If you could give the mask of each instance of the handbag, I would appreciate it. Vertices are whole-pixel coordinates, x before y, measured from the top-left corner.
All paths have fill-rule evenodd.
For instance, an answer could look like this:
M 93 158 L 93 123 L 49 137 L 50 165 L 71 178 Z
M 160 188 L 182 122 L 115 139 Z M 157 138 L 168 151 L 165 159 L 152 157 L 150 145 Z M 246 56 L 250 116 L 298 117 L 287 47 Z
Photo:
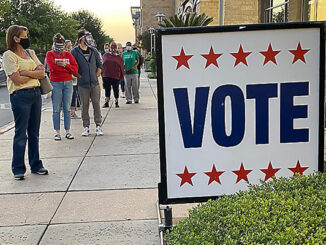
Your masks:
M 53 86 L 51 84 L 49 79 L 47 75 L 44 75 L 46 76 L 42 79 L 39 79 L 40 85 L 40 90 L 42 95 L 50 93 L 53 89 Z
M 40 90 L 42 95 L 48 94 L 49 93 L 53 90 L 53 86 L 51 84 L 49 79 L 47 75 L 45 75 L 45 77 L 41 79 L 39 79 L 40 85 Z M 26 51 L 31 58 L 31 59 L 35 61 L 31 55 L 30 56 L 29 50 L 26 50 Z

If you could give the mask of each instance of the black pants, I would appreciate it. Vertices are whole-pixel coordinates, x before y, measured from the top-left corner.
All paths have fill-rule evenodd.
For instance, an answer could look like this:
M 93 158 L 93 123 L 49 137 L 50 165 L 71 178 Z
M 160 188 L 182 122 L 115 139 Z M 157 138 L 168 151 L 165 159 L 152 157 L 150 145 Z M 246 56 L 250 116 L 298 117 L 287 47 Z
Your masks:
M 103 78 L 103 86 L 105 90 L 105 96 L 109 98 L 111 94 L 111 87 L 113 88 L 114 96 L 117 100 L 119 97 L 119 82 L 121 81 L 112 78 L 104 77 Z
M 78 88 L 77 85 L 74 85 L 73 88 L 73 93 L 72 97 L 71 108 L 77 109 L 76 108 L 76 107 L 80 107 L 80 100 L 78 92 Z

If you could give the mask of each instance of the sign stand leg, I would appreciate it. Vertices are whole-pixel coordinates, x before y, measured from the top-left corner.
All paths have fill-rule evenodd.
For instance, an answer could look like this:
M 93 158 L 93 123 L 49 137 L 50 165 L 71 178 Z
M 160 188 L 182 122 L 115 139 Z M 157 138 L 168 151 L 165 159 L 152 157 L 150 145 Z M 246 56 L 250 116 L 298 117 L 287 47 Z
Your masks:
M 168 206 L 165 209 L 164 207 L 164 212 L 165 228 L 168 229 L 172 228 L 172 208 Z
M 172 228 L 173 225 L 172 220 L 172 208 L 168 206 L 164 208 L 161 208 L 158 200 L 157 202 L 157 206 L 156 204 L 158 217 L 159 224 L 158 224 L 160 240 L 161 245 L 164 245 L 163 234 L 166 230 Z M 161 210 L 164 210 L 164 220 L 165 218 L 164 224 L 162 223 Z

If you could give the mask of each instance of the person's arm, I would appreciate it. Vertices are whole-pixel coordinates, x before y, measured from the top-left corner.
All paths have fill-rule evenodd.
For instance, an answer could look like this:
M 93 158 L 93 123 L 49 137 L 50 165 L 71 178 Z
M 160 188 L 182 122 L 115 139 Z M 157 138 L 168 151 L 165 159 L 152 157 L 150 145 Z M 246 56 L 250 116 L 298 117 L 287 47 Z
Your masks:
M 33 71 L 20 71 L 19 68 L 18 61 L 16 57 L 10 53 L 5 53 L 3 57 L 3 67 L 5 72 L 15 85 L 19 85 L 24 84 L 28 82 L 33 78 L 39 78 L 43 73 L 43 78 L 44 76 L 44 67 L 42 71 L 42 66 L 37 66 L 35 70 Z
M 69 64 L 64 61 L 59 61 L 55 62 L 55 57 L 53 53 L 53 51 L 49 51 L 46 56 L 47 64 L 49 67 L 51 72 L 55 71 L 59 73 L 65 73 L 67 72 L 67 68 L 65 67 Z
M 133 72 L 137 67 L 139 63 L 139 57 L 137 52 L 136 51 L 136 56 L 137 60 L 136 64 L 131 68 L 130 67 L 129 72 Z
M 137 63 L 133 66 L 133 70 L 135 70 L 137 67 L 139 63 L 139 59 L 137 59 Z
M 96 74 L 98 78 L 101 74 L 102 72 L 102 69 L 98 68 L 97 67 L 97 71 Z
M 73 48 L 75 49 L 71 49 L 73 50 L 70 52 L 75 59 L 75 61 L 77 62 L 77 66 L 78 64 L 77 59 L 78 61 L 77 56 L 77 48 Z M 77 72 L 73 74 L 77 79 L 80 79 L 82 77 L 81 74 L 78 73 L 79 67 L 77 71 Z
M 29 77 L 20 75 L 20 72 L 18 71 L 14 73 L 13 72 L 10 76 L 9 74 L 8 76 L 16 86 L 18 86 L 26 83 L 32 79 Z
M 68 73 L 74 74 L 78 73 L 78 65 L 73 55 L 69 53 L 67 53 L 68 55 L 70 64 L 66 64 L 64 68 L 68 71 L 70 72 Z
M 124 63 L 122 58 L 120 56 L 120 81 L 124 79 L 124 71 L 125 73 L 124 68 Z
M 46 55 L 46 63 L 49 68 L 49 70 L 50 72 L 54 70 L 58 67 L 55 62 L 54 59 L 54 57 L 51 51 L 48 51 Z
M 97 69 L 96 74 L 98 78 L 101 74 L 103 66 L 100 56 L 97 50 L 95 49 L 93 50 L 96 60 L 96 65 Z
M 28 77 L 34 79 L 43 79 L 45 76 L 45 71 L 44 67 L 38 66 L 35 70 L 31 71 L 21 71 L 19 72 L 20 76 L 23 76 Z

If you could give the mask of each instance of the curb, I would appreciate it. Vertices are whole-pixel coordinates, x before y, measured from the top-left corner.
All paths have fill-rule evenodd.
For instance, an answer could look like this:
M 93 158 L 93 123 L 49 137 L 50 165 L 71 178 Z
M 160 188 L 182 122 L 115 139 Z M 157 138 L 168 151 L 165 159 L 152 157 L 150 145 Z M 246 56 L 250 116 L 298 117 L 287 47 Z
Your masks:
M 9 131 L 15 127 L 15 125 L 14 121 L 11 122 L 2 127 L 0 127 L 0 135 L 1 135 Z M 46 110 L 46 108 L 42 108 L 41 110 L 42 112 Z
M 15 123 L 13 122 L 11 122 L 6 125 L 0 128 L 0 135 L 1 135 L 7 132 L 15 127 Z

